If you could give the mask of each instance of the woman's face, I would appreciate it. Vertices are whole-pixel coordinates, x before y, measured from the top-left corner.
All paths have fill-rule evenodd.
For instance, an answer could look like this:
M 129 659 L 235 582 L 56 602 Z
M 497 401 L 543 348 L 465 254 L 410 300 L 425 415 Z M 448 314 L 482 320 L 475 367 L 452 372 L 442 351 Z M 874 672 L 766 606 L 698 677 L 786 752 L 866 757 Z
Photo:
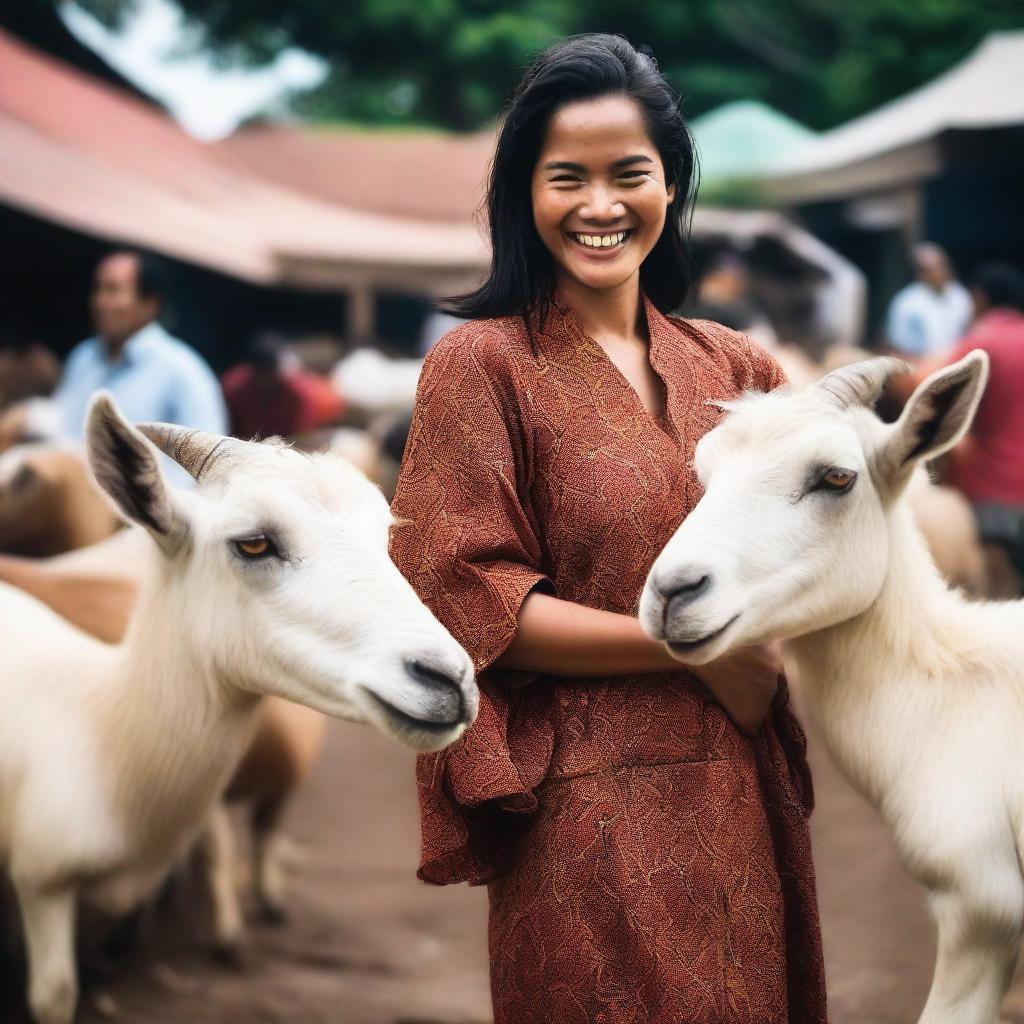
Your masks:
M 640 266 L 662 233 L 668 207 L 675 195 L 674 186 L 666 186 L 664 169 L 659 153 L 648 135 L 641 107 L 624 95 L 612 95 L 569 104 L 552 115 L 531 182 L 533 219 L 542 241 L 555 261 L 556 277 L 567 276 L 587 288 L 604 290 L 620 286 L 638 274 Z

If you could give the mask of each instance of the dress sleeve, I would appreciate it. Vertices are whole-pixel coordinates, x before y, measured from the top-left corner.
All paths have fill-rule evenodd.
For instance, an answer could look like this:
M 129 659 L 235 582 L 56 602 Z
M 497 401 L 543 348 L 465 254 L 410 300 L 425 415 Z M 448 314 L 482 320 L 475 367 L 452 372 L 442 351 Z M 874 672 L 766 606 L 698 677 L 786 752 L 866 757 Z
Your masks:
M 726 357 L 731 367 L 735 384 L 742 391 L 755 391 L 768 392 L 789 383 L 784 371 L 778 362 L 769 352 L 746 335 L 721 326 L 714 323 L 716 346 Z
M 525 495 L 524 434 L 514 403 L 507 398 L 515 384 L 500 356 L 501 337 L 471 335 L 465 327 L 438 343 L 425 360 L 392 511 L 398 521 L 392 532 L 391 551 L 393 559 L 425 603 L 469 653 L 479 673 L 485 670 L 505 651 L 516 633 L 518 609 L 526 596 L 537 584 L 554 591 L 540 566 L 541 552 L 529 503 Z
M 391 556 L 424 602 L 473 658 L 480 688 L 479 712 L 473 725 L 452 747 L 417 758 L 417 783 L 423 844 L 418 878 L 438 885 L 462 881 L 481 885 L 507 869 L 515 820 L 537 808 L 534 790 L 546 773 L 554 743 L 549 722 L 516 727 L 514 710 L 528 694 L 522 687 L 537 677 L 489 668 L 514 639 L 521 602 L 535 585 L 554 590 L 541 568 L 540 546 L 526 496 L 524 432 L 509 395 L 514 384 L 499 350 L 504 340 L 472 335 L 472 324 L 443 338 L 425 360 L 392 511 L 398 521 L 392 531 Z
M 775 358 L 766 350 L 743 334 L 741 340 L 747 348 L 749 363 L 751 382 L 748 386 L 760 391 L 768 392 L 789 383 L 784 370 Z

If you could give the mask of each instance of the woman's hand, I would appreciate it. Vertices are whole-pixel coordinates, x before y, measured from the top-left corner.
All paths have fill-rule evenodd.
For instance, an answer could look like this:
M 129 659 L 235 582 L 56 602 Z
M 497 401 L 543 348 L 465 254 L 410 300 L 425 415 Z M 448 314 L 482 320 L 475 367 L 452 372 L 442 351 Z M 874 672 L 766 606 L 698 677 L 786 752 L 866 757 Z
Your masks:
M 739 648 L 727 656 L 701 666 L 692 666 L 690 670 L 696 674 L 725 709 L 739 729 L 749 737 L 758 733 L 768 715 L 777 690 L 779 677 L 783 671 L 782 659 L 775 647 L 769 644 Z
M 498 668 L 570 677 L 605 677 L 630 674 L 688 671 L 698 676 L 725 709 L 740 730 L 749 736 L 756 735 L 769 713 L 783 665 L 777 651 L 769 646 L 746 647 L 704 666 L 687 666 L 672 656 L 667 646 L 646 636 L 635 617 L 586 607 L 535 591 L 525 598 L 517 616 L 518 630 L 505 652 L 495 662 Z

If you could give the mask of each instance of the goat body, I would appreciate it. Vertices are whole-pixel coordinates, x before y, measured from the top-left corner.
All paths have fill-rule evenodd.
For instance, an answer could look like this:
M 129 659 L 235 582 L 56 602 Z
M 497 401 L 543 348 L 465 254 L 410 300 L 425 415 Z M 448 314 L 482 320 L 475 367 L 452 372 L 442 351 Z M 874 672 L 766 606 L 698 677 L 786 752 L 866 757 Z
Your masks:
M 279 922 L 285 915 L 285 888 L 279 828 L 287 806 L 308 775 L 323 746 L 326 727 L 325 717 L 311 708 L 271 696 L 261 699 L 253 735 L 231 776 L 225 796 L 229 802 L 248 804 L 252 838 L 254 893 L 265 919 Z M 0 555 L 0 579 L 32 595 L 80 629 L 111 644 L 123 640 L 144 574 L 150 542 L 143 529 L 130 529 L 90 547 L 50 559 L 32 559 Z M 234 883 L 234 846 L 230 821 L 211 822 L 205 862 L 208 887 L 213 900 L 218 952 L 232 956 L 242 939 L 242 913 Z
M 993 1024 L 1016 961 L 1024 920 L 1024 755 L 1024 603 L 977 604 L 949 590 L 932 561 L 911 512 L 912 480 L 924 461 L 948 451 L 966 432 L 980 401 L 989 365 L 983 353 L 974 352 L 920 384 L 896 424 L 885 425 L 869 410 L 896 361 L 876 359 L 837 370 L 803 392 L 750 396 L 729 406 L 729 414 L 697 447 L 695 464 L 706 493 L 654 563 L 640 603 L 643 628 L 688 663 L 703 664 L 739 646 L 778 638 L 815 706 L 825 739 L 847 777 L 882 812 L 909 870 L 925 888 L 940 933 L 934 981 L 919 1024 Z
M 878 808 L 893 835 L 908 870 L 924 887 L 939 928 L 939 950 L 933 987 L 921 1021 L 926 1024 L 993 1022 L 1015 962 L 1024 918 L 1024 887 L 1021 865 L 1024 816 L 1024 603 L 980 604 L 965 601 L 941 580 L 906 509 L 891 518 L 893 563 L 877 600 L 860 616 L 783 643 L 811 700 L 827 744 L 847 778 Z
M 470 659 L 417 598 L 386 555 L 390 515 L 383 497 L 362 475 L 338 459 L 304 456 L 277 445 L 256 445 L 168 425 L 149 425 L 140 432 L 124 421 L 108 398 L 100 395 L 91 406 L 88 429 L 89 459 L 97 480 L 127 516 L 146 528 L 152 566 L 123 642 L 110 646 L 82 632 L 28 594 L 0 583 L 0 864 L 10 874 L 22 913 L 29 961 L 29 1001 L 38 1024 L 70 1024 L 77 999 L 73 943 L 75 907 L 79 897 L 115 914 L 126 913 L 151 891 L 207 821 L 256 725 L 263 696 L 285 697 L 326 713 L 370 722 L 416 749 L 438 749 L 459 736 L 475 714 L 477 696 Z M 164 483 L 154 442 L 197 479 L 195 493 L 174 492 Z
M 191 842 L 238 759 L 255 721 L 258 699 L 244 696 L 229 703 L 199 659 L 189 656 L 189 640 L 167 631 L 167 623 L 146 622 L 159 613 L 152 603 L 142 609 L 131 639 L 122 646 L 108 646 L 72 627 L 38 601 L 12 587 L 0 584 L 0 619 L 18 642 L 0 645 L 0 835 L 0 855 L 18 888 L 74 887 L 86 900 L 112 913 L 125 913 L 147 894 Z
M 117 528 L 118 522 L 108 501 L 91 480 L 81 452 L 42 443 L 18 445 L 0 456 L 0 551 L 36 557 L 51 556 L 102 540 Z

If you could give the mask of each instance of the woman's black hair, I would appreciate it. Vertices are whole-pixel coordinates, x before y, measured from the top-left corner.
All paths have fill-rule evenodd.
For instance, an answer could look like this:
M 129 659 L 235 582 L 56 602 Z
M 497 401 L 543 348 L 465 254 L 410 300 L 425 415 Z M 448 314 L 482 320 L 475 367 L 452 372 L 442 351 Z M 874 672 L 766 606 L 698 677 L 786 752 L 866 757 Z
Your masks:
M 676 186 L 662 233 L 640 268 L 641 287 L 659 310 L 668 314 L 684 304 L 692 282 L 685 240 L 699 175 L 694 144 L 680 109 L 680 97 L 666 81 L 646 47 L 639 52 L 624 37 L 607 34 L 588 34 L 571 37 L 552 46 L 536 59 L 511 97 L 501 125 L 490 173 L 486 201 L 492 249 L 491 269 L 487 280 L 475 291 L 443 300 L 439 307 L 450 314 L 471 319 L 518 315 L 533 307 L 545 311 L 554 286 L 554 264 L 536 229 L 532 214 L 531 181 L 551 116 L 566 104 L 613 94 L 627 95 L 641 107 L 651 139 L 660 154 L 668 185 Z

